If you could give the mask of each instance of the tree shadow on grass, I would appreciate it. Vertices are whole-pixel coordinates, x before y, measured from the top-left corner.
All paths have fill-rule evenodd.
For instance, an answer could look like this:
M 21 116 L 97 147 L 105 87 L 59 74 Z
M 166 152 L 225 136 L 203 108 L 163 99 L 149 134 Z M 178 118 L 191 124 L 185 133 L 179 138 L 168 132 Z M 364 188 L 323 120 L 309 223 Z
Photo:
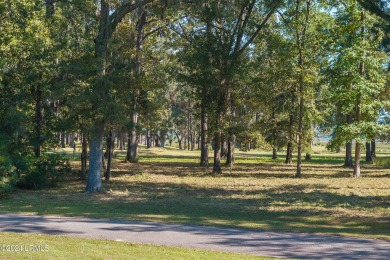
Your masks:
M 51 194 L 42 203 L 42 197 L 38 194 L 34 200 L 19 200 L 17 206 L 12 203 L 5 203 L 0 210 L 28 212 L 42 214 L 58 214 L 70 216 L 80 216 L 178 223 L 189 224 L 219 226 L 236 226 L 250 228 L 260 228 L 298 232 L 310 232 L 364 235 L 371 234 L 390 236 L 390 230 L 386 227 L 390 225 L 390 218 L 369 217 L 361 218 L 354 216 L 333 216 L 335 207 L 359 211 L 363 210 L 370 210 L 378 207 L 385 208 L 389 207 L 390 196 L 374 196 L 366 197 L 354 195 L 340 195 L 325 190 L 326 186 L 320 184 L 312 185 L 290 185 L 274 188 L 253 188 L 249 190 L 238 188 L 198 187 L 183 183 L 159 182 L 135 182 L 129 183 L 124 180 L 114 180 L 111 184 L 105 186 L 107 190 L 125 189 L 130 192 L 116 194 L 106 193 L 92 196 L 80 195 L 78 200 L 68 200 L 66 196 L 75 196 L 71 194 Z
M 275 163 L 262 163 L 258 164 L 246 163 L 239 163 L 233 166 L 233 168 L 222 166 L 223 173 L 221 174 L 215 175 L 211 173 L 212 169 L 211 167 L 201 167 L 194 163 L 160 162 L 142 162 L 137 164 L 117 163 L 113 165 L 112 172 L 113 176 L 122 176 L 127 175 L 131 176 L 139 174 L 154 174 L 166 176 L 187 177 L 185 176 L 208 177 L 213 176 L 217 177 L 234 178 L 257 178 L 261 179 L 268 178 L 294 178 L 296 171 L 295 166 Z M 312 178 L 316 178 L 320 179 L 325 178 L 347 178 L 352 176 L 353 169 L 349 168 L 345 168 L 337 165 L 314 165 L 304 165 L 303 170 L 302 179 Z M 383 176 L 380 174 L 373 175 L 377 169 L 370 165 L 362 166 L 362 177 Z
M 313 207 L 328 208 L 330 209 L 336 206 L 348 209 L 359 209 L 363 208 L 368 209 L 379 207 L 385 208 L 390 207 L 390 196 L 360 196 L 353 194 L 343 195 L 326 191 L 327 186 L 320 184 L 311 184 L 285 185 L 281 187 L 271 188 L 266 187 L 258 188 L 253 187 L 249 190 L 237 187 L 228 189 L 213 187 L 209 188 L 192 186 L 184 183 L 181 184 L 168 182 L 150 183 L 141 183 L 137 182 L 129 184 L 125 181 L 116 181 L 116 187 L 126 188 L 129 190 L 143 192 L 145 200 L 159 200 L 194 199 L 198 199 L 208 205 L 214 202 L 216 207 L 224 207 L 224 205 L 235 205 L 250 210 L 275 205 L 286 207 L 293 205 L 310 205 Z M 313 214 L 308 211 L 307 214 Z

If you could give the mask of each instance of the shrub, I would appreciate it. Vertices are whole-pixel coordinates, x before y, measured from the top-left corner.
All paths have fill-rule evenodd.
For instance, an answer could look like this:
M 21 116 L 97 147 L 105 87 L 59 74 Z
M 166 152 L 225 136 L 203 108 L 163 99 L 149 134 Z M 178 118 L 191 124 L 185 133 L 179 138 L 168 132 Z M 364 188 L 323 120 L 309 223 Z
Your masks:
M 374 159 L 374 163 L 378 166 L 385 168 L 390 169 L 390 157 L 375 157 Z
M 13 165 L 11 160 L 8 156 L 2 155 L 0 157 L 0 178 L 5 178 L 11 176 L 13 172 L 14 172 L 16 168 Z
M 13 191 L 14 189 L 15 184 L 15 180 L 12 178 L 1 178 L 0 181 L 0 200 L 8 197 L 9 193 Z
M 56 187 L 64 179 L 64 175 L 71 172 L 71 168 L 68 161 L 61 158 L 61 156 L 56 154 L 45 154 L 40 157 L 31 159 L 32 161 L 30 169 L 26 172 L 21 174 L 17 185 L 19 188 L 30 189 L 41 189 L 45 188 Z

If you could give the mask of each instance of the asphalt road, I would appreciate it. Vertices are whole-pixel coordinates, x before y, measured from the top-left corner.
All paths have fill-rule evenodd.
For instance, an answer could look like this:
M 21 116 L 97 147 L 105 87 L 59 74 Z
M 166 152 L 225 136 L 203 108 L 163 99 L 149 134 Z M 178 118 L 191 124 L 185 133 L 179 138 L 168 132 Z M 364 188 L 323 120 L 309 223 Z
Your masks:
M 0 214 L 0 232 L 34 233 L 111 240 L 161 245 L 206 249 L 220 251 L 286 258 L 317 259 L 390 259 L 390 242 L 388 241 L 318 235 L 302 233 L 268 232 L 236 229 L 232 228 L 221 228 L 154 223 L 132 222 L 124 221 L 46 216 L 30 216 L 7 214 Z

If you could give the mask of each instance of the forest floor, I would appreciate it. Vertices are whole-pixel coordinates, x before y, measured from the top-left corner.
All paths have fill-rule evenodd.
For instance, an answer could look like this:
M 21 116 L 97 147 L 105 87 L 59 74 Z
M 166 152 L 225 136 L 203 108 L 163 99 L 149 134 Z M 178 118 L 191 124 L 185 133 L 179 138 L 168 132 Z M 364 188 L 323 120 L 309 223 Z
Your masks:
M 284 165 L 282 157 L 274 162 L 269 153 L 259 152 L 237 152 L 236 163 L 232 169 L 224 168 L 221 175 L 211 175 L 211 169 L 203 168 L 198 166 L 199 151 L 183 151 L 175 149 L 141 149 L 139 164 L 123 163 L 124 153 L 117 153 L 117 158 L 113 165 L 111 182 L 104 184 L 105 192 L 94 194 L 83 193 L 85 182 L 79 180 L 76 173 L 68 178 L 66 182 L 59 188 L 38 191 L 18 190 L 0 203 L 0 212 L 48 215 L 94 217 L 98 218 L 186 224 L 294 232 L 302 232 L 343 235 L 364 238 L 377 238 L 390 240 L 390 170 L 378 167 L 373 164 L 363 164 L 361 178 L 352 178 L 352 169 L 342 167 L 344 154 L 330 154 L 320 149 L 314 150 L 313 159 L 304 163 L 302 178 L 294 178 L 295 166 Z M 383 147 L 377 156 L 389 156 L 388 147 Z M 79 166 L 79 162 L 71 162 L 76 170 Z

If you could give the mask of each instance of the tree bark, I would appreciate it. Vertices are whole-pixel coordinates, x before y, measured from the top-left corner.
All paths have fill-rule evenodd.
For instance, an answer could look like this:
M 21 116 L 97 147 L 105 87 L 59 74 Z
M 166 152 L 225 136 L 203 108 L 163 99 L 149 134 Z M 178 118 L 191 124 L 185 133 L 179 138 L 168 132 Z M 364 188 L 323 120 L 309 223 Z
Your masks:
M 305 99 L 304 97 L 305 93 L 304 70 L 304 66 L 303 61 L 304 57 L 303 50 L 305 46 L 306 29 L 308 25 L 310 12 L 311 0 L 307 0 L 306 4 L 305 23 L 301 33 L 297 32 L 297 43 L 299 56 L 298 57 L 298 65 L 300 69 L 299 76 L 299 107 L 298 130 L 298 147 L 297 166 L 296 177 L 301 177 L 302 173 L 302 161 L 303 139 L 303 121 L 305 105 Z M 296 15 L 298 18 L 298 11 L 300 3 L 300 0 L 297 0 L 297 11 Z
M 277 151 L 276 147 L 273 147 L 272 159 L 275 160 L 277 159 Z
M 113 155 L 114 141 L 112 137 L 112 131 L 110 130 L 107 137 L 106 144 L 107 166 L 105 174 L 105 180 L 108 181 L 110 180 L 111 173 L 111 169 L 112 159 Z
M 155 137 L 154 141 L 155 139 L 155 147 L 161 147 L 160 140 L 160 131 L 158 131 L 160 130 L 156 131 Z
M 105 154 L 104 150 L 102 150 L 102 168 L 104 175 L 106 171 L 106 164 L 105 160 L 106 152 Z
M 289 122 L 289 140 L 287 144 L 286 156 L 285 163 L 286 164 L 292 164 L 293 142 L 292 144 L 293 137 L 293 133 L 294 117 L 291 111 Z
M 374 158 L 376 157 L 376 142 L 374 137 L 371 141 L 371 157 Z
M 32 93 L 34 97 L 35 103 L 35 121 L 34 119 L 35 127 L 35 135 L 33 149 L 34 149 L 34 153 L 37 158 L 41 156 L 41 149 L 43 141 L 42 135 L 43 119 L 43 113 L 42 96 L 42 92 L 40 87 L 39 86 L 37 87 L 32 89 Z
M 108 0 L 100 0 L 100 12 L 99 31 L 95 41 L 95 55 L 98 66 L 98 71 L 96 80 L 92 90 L 92 110 L 99 110 L 100 105 L 100 100 L 104 100 L 104 96 L 106 95 L 106 89 L 102 88 L 102 84 L 104 84 L 104 79 L 106 72 L 106 65 L 107 47 L 108 41 L 112 34 L 112 30 L 110 22 L 110 10 Z M 90 149 L 90 164 L 85 191 L 90 193 L 99 192 L 102 190 L 102 168 L 103 152 L 104 122 L 95 118 L 90 134 L 91 134 Z
M 351 167 L 353 166 L 352 153 L 352 141 L 350 141 L 346 143 L 346 154 L 344 166 L 347 167 Z M 347 122 L 348 124 L 352 124 L 352 117 L 351 115 L 347 115 Z
M 194 151 L 196 146 L 196 133 L 194 130 L 191 134 L 191 151 Z
M 151 136 L 150 136 L 151 134 L 150 129 L 147 128 L 146 131 L 146 142 L 147 146 L 146 144 L 147 148 L 146 146 L 147 149 L 151 148 Z
M 61 132 L 61 148 L 65 148 L 66 146 L 66 142 L 65 141 L 66 137 L 66 133 L 65 132 Z
M 137 138 L 136 127 L 134 126 L 133 125 L 132 129 L 129 134 L 127 151 L 127 155 L 126 160 L 129 162 L 133 162 L 133 163 L 138 161 L 138 147 Z M 133 111 L 132 116 L 132 124 L 137 124 L 138 120 L 138 113 L 135 111 Z M 134 107 L 136 106 L 135 104 Z
M 208 131 L 207 116 L 206 111 L 205 104 L 202 104 L 201 107 L 201 135 L 200 133 L 201 138 L 200 143 L 201 141 L 200 147 L 201 151 L 200 166 L 207 167 L 209 166 L 209 162 L 208 158 L 209 154 L 209 149 L 207 139 L 207 129 Z
M 125 138 L 123 132 L 121 132 L 119 138 L 118 136 L 119 140 L 119 148 L 122 152 L 124 148 Z
M 187 145 L 188 143 L 187 149 L 189 150 L 191 149 L 192 139 L 192 116 L 190 110 L 190 106 L 189 106 L 187 118 L 187 124 L 188 122 L 187 128 L 188 126 L 187 131 L 188 135 L 187 136 Z
M 214 135 L 214 157 L 213 170 L 213 174 L 218 174 L 222 173 L 221 164 L 221 135 L 220 131 L 216 131 Z
M 361 144 L 358 142 L 356 142 L 355 149 L 355 160 L 353 176 L 355 177 L 359 177 L 360 175 L 360 168 L 361 152 Z
M 227 156 L 227 145 L 226 136 L 223 134 L 221 134 L 221 158 L 226 158 Z
M 372 162 L 372 155 L 371 146 L 371 142 L 366 142 L 366 162 Z
M 287 144 L 286 156 L 285 163 L 286 164 L 292 164 L 292 152 L 293 148 L 292 141 L 289 141 Z
M 74 148 L 75 146 L 75 137 L 73 132 L 71 135 L 70 133 L 70 136 L 69 147 Z
M 166 133 L 164 130 L 160 135 L 160 147 L 164 148 L 166 144 Z
M 127 161 L 132 162 L 138 162 L 138 151 L 137 134 L 136 129 L 138 122 L 138 102 L 139 90 L 137 87 L 133 92 L 133 105 L 131 115 L 131 128 L 129 136 L 129 140 L 127 157 Z M 142 56 L 144 37 L 144 28 L 146 24 L 146 18 L 147 14 L 145 6 L 141 5 L 138 9 L 138 15 L 139 17 L 137 23 L 137 30 L 136 51 L 135 72 L 135 76 L 138 80 L 142 76 L 142 66 L 143 56 Z
M 355 153 L 355 162 L 353 176 L 355 177 L 359 177 L 360 175 L 360 170 L 361 150 L 361 144 L 359 140 L 356 140 Z M 361 95 L 359 94 L 357 98 L 356 107 L 356 122 L 360 122 L 361 120 L 361 107 L 360 109 L 361 103 Z M 362 78 L 365 74 L 365 65 L 363 61 L 361 61 L 359 65 L 359 73 Z M 361 13 L 361 21 L 363 25 L 365 18 L 365 16 L 363 10 Z M 364 24 L 361 28 L 361 33 L 363 34 L 365 33 L 365 29 Z
M 275 160 L 277 159 L 277 131 L 275 127 L 276 127 L 275 125 L 273 126 L 274 128 L 272 132 L 273 144 L 273 148 L 272 159 Z M 274 124 L 275 122 L 275 113 L 274 112 L 272 117 L 273 119 Z
M 229 139 L 228 137 L 227 146 L 227 156 L 226 165 L 230 167 L 232 167 L 234 165 L 235 161 L 234 155 L 235 141 L 235 135 L 232 135 Z
M 85 180 L 87 175 L 87 165 L 88 155 L 87 144 L 87 140 L 86 133 L 83 133 L 82 136 L 82 144 L 81 161 L 81 173 L 80 178 L 81 180 Z
M 90 168 L 88 173 L 87 184 L 85 191 L 90 193 L 99 192 L 102 190 L 102 161 L 103 155 L 102 151 L 103 147 L 104 125 L 102 122 L 96 125 L 95 128 L 91 131 L 90 154 Z

